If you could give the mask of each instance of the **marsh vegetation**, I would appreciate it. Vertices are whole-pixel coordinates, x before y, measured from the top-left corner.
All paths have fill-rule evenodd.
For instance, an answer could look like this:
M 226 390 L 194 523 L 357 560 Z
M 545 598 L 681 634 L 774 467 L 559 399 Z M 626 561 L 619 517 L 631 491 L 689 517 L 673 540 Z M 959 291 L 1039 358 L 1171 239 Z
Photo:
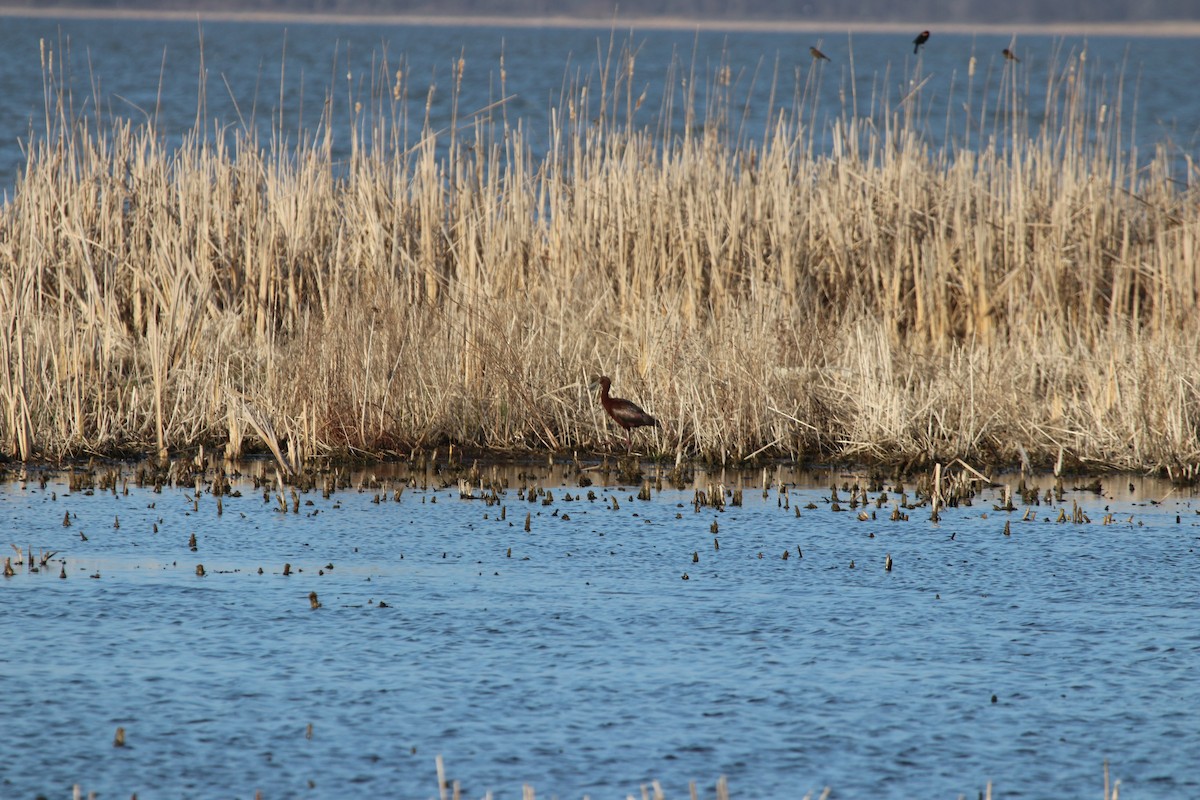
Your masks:
M 926 97 L 920 60 L 896 92 L 884 80 L 873 97 L 849 93 L 828 131 L 812 128 L 821 66 L 775 71 L 766 135 L 744 133 L 741 74 L 681 60 L 653 94 L 637 73 L 637 51 L 617 43 L 598 56 L 597 80 L 566 77 L 541 150 L 533 151 L 521 120 L 508 114 L 503 62 L 494 104 L 459 108 L 462 82 L 487 79 L 459 56 L 450 85 L 415 85 L 401 63 L 380 58 L 371 74 L 331 95 L 319 125 L 262 139 L 243 121 L 207 122 L 201 92 L 195 129 L 178 141 L 144 120 L 108 116 L 72 92 L 56 51 L 43 49 L 44 125 L 28 144 L 26 165 L 0 218 L 0 320 L 5 368 L 0 384 L 0 434 L 7 454 L 20 460 L 217 448 L 232 456 L 270 449 L 293 464 L 313 455 L 389 456 L 447 444 L 498 452 L 611 449 L 621 444 L 587 385 L 601 372 L 664 424 L 640 443 L 650 456 L 730 462 L 772 457 L 925 464 L 962 457 L 976 463 L 1159 469 L 1189 479 L 1200 462 L 1199 212 L 1190 159 L 1133 147 L 1125 110 L 1133 100 L 1122 76 L 1092 70 L 1085 49 L 1052 58 L 1043 106 L 1030 107 L 1020 64 L 1008 63 L 985 93 L 973 64 L 950 97 Z M 445 101 L 453 107 L 450 126 L 431 124 L 429 108 Z M 333 140 L 352 143 L 349 161 L 334 159 Z M 944 145 L 930 146 L 929 126 L 945 127 Z

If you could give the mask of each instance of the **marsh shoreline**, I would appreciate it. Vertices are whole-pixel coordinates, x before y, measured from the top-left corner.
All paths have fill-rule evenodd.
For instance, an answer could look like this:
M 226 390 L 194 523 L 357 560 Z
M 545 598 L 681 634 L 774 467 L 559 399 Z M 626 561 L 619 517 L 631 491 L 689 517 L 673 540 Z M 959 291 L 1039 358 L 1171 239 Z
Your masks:
M 150 119 L 80 115 L 54 44 L 43 42 L 46 126 L 33 131 L 25 167 L 0 220 L 0 344 L 8 368 L 0 378 L 0 445 L 16 463 L 102 455 L 266 452 L 292 469 L 325 457 L 390 456 L 451 445 L 487 454 L 606 452 L 618 437 L 588 386 L 599 375 L 663 422 L 662 432 L 635 434 L 634 446 L 671 464 L 841 463 L 925 467 L 961 460 L 1011 468 L 1146 472 L 1188 482 L 1200 475 L 1200 236 L 1192 161 L 1162 146 L 1150 157 L 1130 147 L 1120 83 L 1080 52 L 1067 55 L 1035 112 L 1013 61 L 996 65 L 996 96 L 971 89 L 944 112 L 963 117 L 960 135 L 931 151 L 923 116 L 942 114 L 918 94 L 929 78 L 917 59 L 906 96 L 847 105 L 831 131 L 832 152 L 818 151 L 806 116 L 820 72 L 797 70 L 794 94 L 763 116 L 779 121 L 760 141 L 738 133 L 742 102 L 731 71 L 720 64 L 698 81 L 663 80 L 661 100 L 647 100 L 634 53 L 615 42 L 590 77 L 565 84 L 547 135 L 550 151 L 534 156 L 520 124 L 499 104 L 460 110 L 462 82 L 480 74 L 459 55 L 450 88 L 411 86 L 412 75 L 379 61 L 381 79 L 341 106 L 331 99 L 313 137 L 292 145 L 286 130 L 264 145 L 255 130 L 198 127 L 170 146 Z M 449 107 L 449 125 L 432 124 L 428 109 L 437 101 Z M 352 158 L 334 157 L 334 137 L 350 137 Z
M 758 31 L 783 32 L 912 33 L 913 24 L 897 22 L 870 22 L 846 20 L 694 19 L 679 17 L 645 17 L 623 14 L 608 18 L 585 18 L 554 15 L 534 16 L 394 14 L 371 14 L 279 12 L 220 10 L 192 12 L 146 9 L 26 8 L 18 6 L 0 6 L 0 17 L 123 20 L 143 20 L 301 24 L 443 26 L 531 28 L 571 28 L 621 31 L 652 30 L 684 30 L 749 32 Z M 1060 22 L 1003 24 L 993 23 L 922 23 L 933 32 L 1011 35 L 1157 37 L 1187 38 L 1200 36 L 1200 20 L 1158 20 L 1085 23 Z

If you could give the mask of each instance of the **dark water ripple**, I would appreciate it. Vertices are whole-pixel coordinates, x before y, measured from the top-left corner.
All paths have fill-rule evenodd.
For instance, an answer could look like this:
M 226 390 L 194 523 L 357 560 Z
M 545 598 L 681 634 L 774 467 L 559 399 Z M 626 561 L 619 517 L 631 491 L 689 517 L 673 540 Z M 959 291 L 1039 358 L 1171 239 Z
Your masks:
M 557 499 L 552 508 L 505 497 L 508 519 L 451 491 L 406 491 L 400 503 L 372 504 L 370 495 L 348 491 L 286 515 L 249 490 L 218 515 L 210 497 L 193 512 L 189 493 L 70 496 L 62 485 L 41 491 L 12 484 L 0 488 L 0 516 L 14 543 L 62 552 L 70 577 L 21 571 L 0 586 L 5 642 L 0 678 L 8 705 L 0 748 L 0 797 L 65 796 L 74 782 L 103 796 L 177 797 L 338 796 L 436 797 L 435 754 L 468 796 L 518 797 L 524 782 L 546 797 L 623 796 L 656 778 L 673 798 L 726 774 L 736 797 L 795 797 L 830 785 L 843 797 L 975 796 L 990 781 L 1007 797 L 1081 796 L 1099 790 L 1106 759 L 1126 796 L 1167 798 L 1195 794 L 1200 786 L 1200 738 L 1191 712 L 1200 701 L 1200 646 L 1195 515 L 1188 498 L 1154 507 L 1080 494 L 1094 522 L 1079 526 L 1053 523 L 1058 509 L 1042 508 L 1033 523 L 992 510 L 990 500 L 944 512 L 940 525 L 916 508 L 905 523 L 829 511 L 826 489 L 790 492 L 802 515 L 747 491 L 745 506 L 694 514 L 689 493 L 665 491 L 646 503 L 613 489 L 622 506 Z M 1100 526 L 1104 505 L 1122 508 L 1118 524 Z M 128 747 L 111 746 L 116 726 L 126 729 Z M 324 608 L 309 609 L 310 591 L 317 591 Z

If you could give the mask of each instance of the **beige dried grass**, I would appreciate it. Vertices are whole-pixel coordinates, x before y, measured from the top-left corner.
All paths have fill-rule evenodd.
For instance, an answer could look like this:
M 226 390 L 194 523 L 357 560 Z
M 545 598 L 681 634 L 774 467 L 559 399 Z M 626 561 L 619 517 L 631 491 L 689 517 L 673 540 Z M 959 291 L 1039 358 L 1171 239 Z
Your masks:
M 586 385 L 601 371 L 667 425 L 640 435 L 643 449 L 674 459 L 837 458 L 883 462 L 1052 460 L 1062 448 L 1082 465 L 1193 471 L 1200 462 L 1196 303 L 1200 295 L 1200 204 L 1164 148 L 1142 165 L 1123 145 L 1121 83 L 1110 98 L 1082 52 L 1060 56 L 1036 130 L 1012 66 L 1005 67 L 997 100 L 975 106 L 975 79 L 944 111 L 952 145 L 931 152 L 920 132 L 937 115 L 915 74 L 905 99 L 871 98 L 872 114 L 855 116 L 853 97 L 832 128 L 833 154 L 818 155 L 807 119 L 815 105 L 814 73 L 799 74 L 794 95 L 760 143 L 738 132 L 738 77 L 719 65 L 708 78 L 683 64 L 651 117 L 636 82 L 632 51 L 613 46 L 602 57 L 598 83 L 567 83 L 547 135 L 550 151 L 536 159 L 501 102 L 472 115 L 457 108 L 449 130 L 415 129 L 403 113 L 407 70 L 354 103 L 348 132 L 335 131 L 332 99 L 314 134 L 289 147 L 279 132 L 265 148 L 250 133 L 210 137 L 198 128 L 175 150 L 166 150 L 151 123 L 74 117 L 64 76 L 46 58 L 47 122 L 0 221 L 0 311 L 7 367 L 0 385 L 0 436 L 14 458 L 61 458 L 92 453 L 165 452 L 203 445 L 272 450 L 292 467 L 301 454 L 390 455 L 449 443 L 498 452 L 608 448 L 614 438 Z M 351 136 L 353 156 L 343 170 L 332 162 L 333 137 Z M 456 80 L 471 80 L 471 63 L 456 63 Z M 696 92 L 704 92 L 706 119 L 696 120 Z M 683 136 L 672 131 L 676 115 L 692 122 Z

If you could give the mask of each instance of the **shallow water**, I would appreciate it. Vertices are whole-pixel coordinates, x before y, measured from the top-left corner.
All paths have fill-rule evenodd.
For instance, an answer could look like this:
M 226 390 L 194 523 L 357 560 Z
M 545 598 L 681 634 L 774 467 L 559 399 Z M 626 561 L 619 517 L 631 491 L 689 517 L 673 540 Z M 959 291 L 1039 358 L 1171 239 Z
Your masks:
M 1001 797 L 1098 796 L 1106 759 L 1125 796 L 1175 798 L 1200 794 L 1200 737 L 1192 713 L 1200 702 L 1200 608 L 1197 604 L 1200 522 L 1196 497 L 1139 479 L 1106 479 L 1102 494 L 1068 489 L 1062 501 L 1002 512 L 993 489 L 931 521 L 927 505 L 891 522 L 895 493 L 879 508 L 833 510 L 828 485 L 861 482 L 861 476 L 777 473 L 764 499 L 760 475 L 696 475 L 694 486 L 746 484 L 743 506 L 695 507 L 693 488 L 655 490 L 647 502 L 593 469 L 586 489 L 572 470 L 523 467 L 492 471 L 484 479 L 509 483 L 495 506 L 401 469 L 377 488 L 301 493 L 296 514 L 242 479 L 222 502 L 188 487 L 71 494 L 63 476 L 0 485 L 0 514 L 13 545 L 58 553 L 36 573 L 21 565 L 0 586 L 5 645 L 0 672 L 7 708 L 0 745 L 0 797 L 65 797 L 74 783 L 103 797 L 347 797 L 437 797 L 436 755 L 467 796 L 519 797 L 526 782 L 542 797 L 623 797 L 657 778 L 668 797 L 686 797 L 692 779 L 705 797 L 724 774 L 734 797 L 795 797 L 830 786 L 841 797 L 975 797 L 990 780 Z M 520 499 L 519 487 L 531 480 L 554 495 L 550 505 Z M 1091 521 L 1057 523 L 1077 503 Z M 118 725 L 126 730 L 126 747 L 112 746 Z

